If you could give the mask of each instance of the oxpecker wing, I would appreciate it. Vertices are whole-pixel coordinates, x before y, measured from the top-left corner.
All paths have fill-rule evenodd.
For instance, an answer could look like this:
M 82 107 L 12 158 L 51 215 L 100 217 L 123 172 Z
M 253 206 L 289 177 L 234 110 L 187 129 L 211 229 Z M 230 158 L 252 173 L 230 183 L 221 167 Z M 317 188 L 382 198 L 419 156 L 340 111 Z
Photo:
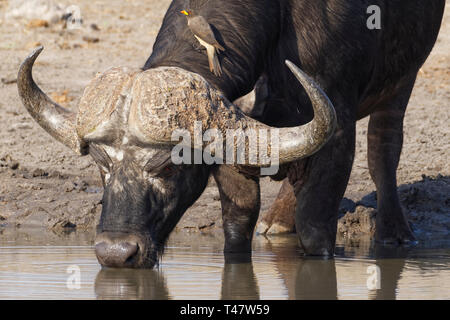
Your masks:
M 211 26 L 203 16 L 196 15 L 191 12 L 193 11 L 182 11 L 182 13 L 186 15 L 188 20 L 188 26 L 192 33 L 202 46 L 206 48 L 207 53 L 209 62 L 210 71 L 214 73 L 217 77 L 222 75 L 222 70 L 218 55 L 220 50 L 225 51 L 223 47 L 217 40 Z

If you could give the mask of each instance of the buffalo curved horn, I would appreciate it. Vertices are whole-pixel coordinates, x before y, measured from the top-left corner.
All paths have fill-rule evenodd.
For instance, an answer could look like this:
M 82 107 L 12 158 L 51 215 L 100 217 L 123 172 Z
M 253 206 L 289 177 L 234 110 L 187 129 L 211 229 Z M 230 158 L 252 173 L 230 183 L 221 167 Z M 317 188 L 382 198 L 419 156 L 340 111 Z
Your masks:
M 271 134 L 278 132 L 278 145 L 273 145 L 266 135 L 268 153 L 278 152 L 278 164 L 285 164 L 311 156 L 323 147 L 333 135 L 337 123 L 335 110 L 330 100 L 321 88 L 308 76 L 290 61 L 286 61 L 287 65 L 305 89 L 311 101 L 314 112 L 314 117 L 312 121 L 304 125 L 288 128 L 276 128 L 268 126 L 247 116 L 238 108 L 225 98 L 220 91 L 211 87 L 200 75 L 191 73 L 177 68 L 163 67 L 148 70 L 139 75 L 133 90 L 133 99 L 129 121 L 131 130 L 140 141 L 149 144 L 165 145 L 177 144 L 172 139 L 173 130 L 180 129 L 185 130 L 193 136 L 197 136 L 194 123 L 202 122 L 202 129 L 218 129 L 227 141 L 229 130 L 256 131 L 259 146 L 262 141 L 258 133 L 262 129 Z M 244 163 L 252 167 L 262 167 L 268 165 L 258 156 L 255 162 L 255 154 L 251 154 L 250 144 L 245 136 L 240 135 L 231 141 L 234 147 L 245 145 L 245 159 L 253 158 L 253 163 Z M 194 148 L 203 147 L 192 144 Z
M 337 119 L 335 110 L 332 103 L 328 97 L 318 84 L 292 62 L 286 59 L 286 64 L 301 84 L 310 98 L 314 112 L 314 117 L 312 121 L 304 125 L 296 127 L 279 129 L 279 138 L 280 142 L 279 149 L 279 158 L 280 164 L 287 163 L 309 157 L 321 149 L 328 141 L 334 133 L 337 125 Z
M 256 120 L 246 116 L 241 121 L 246 124 L 238 124 L 239 128 L 243 126 L 249 129 L 259 129 L 278 130 L 279 136 L 279 144 L 278 148 L 280 165 L 306 158 L 314 154 L 318 151 L 327 143 L 334 133 L 337 125 L 337 119 L 335 110 L 329 98 L 316 82 L 289 60 L 286 60 L 286 64 L 291 71 L 303 87 L 310 98 L 314 112 L 314 119 L 305 125 L 287 128 L 276 128 L 268 126 Z M 270 149 L 273 149 L 270 143 L 269 144 Z M 246 154 L 247 160 L 250 155 Z M 263 165 L 259 162 L 257 166 Z
M 50 99 L 35 83 L 32 76 L 32 69 L 35 61 L 43 49 L 42 45 L 33 51 L 24 61 L 21 65 L 18 74 L 18 78 L 17 82 L 19 95 L 24 106 L 37 123 L 54 138 L 74 151 L 78 154 L 85 154 L 84 147 L 81 143 L 76 130 L 76 114 L 62 107 Z

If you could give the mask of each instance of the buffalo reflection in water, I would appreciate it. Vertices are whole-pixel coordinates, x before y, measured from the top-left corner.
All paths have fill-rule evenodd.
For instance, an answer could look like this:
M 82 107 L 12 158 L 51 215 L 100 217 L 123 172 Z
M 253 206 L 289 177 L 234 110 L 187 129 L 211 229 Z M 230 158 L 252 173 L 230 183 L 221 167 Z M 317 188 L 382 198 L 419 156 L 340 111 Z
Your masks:
M 287 298 L 293 300 L 334 300 L 338 299 L 338 291 L 335 259 L 312 258 L 298 257 L 298 249 L 294 246 L 285 245 L 266 248 L 273 252 L 272 262 L 287 291 Z M 127 299 L 166 300 L 172 298 L 164 274 L 161 270 L 103 269 L 98 273 L 95 283 L 95 292 L 98 299 Z M 261 298 L 260 288 L 254 270 L 254 266 L 249 255 L 241 255 L 233 256 L 227 255 L 222 271 L 220 297 L 224 300 L 257 300 Z M 365 249 L 365 254 L 374 257 L 381 273 L 380 285 L 378 290 L 369 290 L 369 299 L 395 299 L 399 280 L 405 264 L 409 249 L 381 246 L 375 245 Z M 190 277 L 186 272 L 186 278 Z

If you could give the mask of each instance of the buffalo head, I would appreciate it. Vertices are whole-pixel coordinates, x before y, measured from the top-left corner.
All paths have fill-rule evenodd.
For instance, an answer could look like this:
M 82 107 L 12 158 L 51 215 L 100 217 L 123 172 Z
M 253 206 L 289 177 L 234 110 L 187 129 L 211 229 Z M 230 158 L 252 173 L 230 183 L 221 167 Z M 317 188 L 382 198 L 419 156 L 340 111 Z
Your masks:
M 185 211 L 194 203 L 205 189 L 211 170 L 211 165 L 174 165 L 171 160 L 171 151 L 177 142 L 172 141 L 172 132 L 180 128 L 193 133 L 195 123 L 201 123 L 203 128 L 215 128 L 224 134 L 230 129 L 272 129 L 267 126 L 245 115 L 199 75 L 174 67 L 162 67 L 145 71 L 122 68 L 113 68 L 97 76 L 87 87 L 81 100 L 77 114 L 72 113 L 58 105 L 39 89 L 32 77 L 33 63 L 44 48 L 39 47 L 21 65 L 18 77 L 19 94 L 24 105 L 35 120 L 54 138 L 80 155 L 90 154 L 99 167 L 104 185 L 103 207 L 97 233 L 95 249 L 99 261 L 103 266 L 120 267 L 150 268 L 154 266 L 164 247 L 164 243 Z M 314 120 L 303 126 L 279 129 L 279 164 L 286 163 L 310 156 L 322 147 L 333 133 L 336 119 L 332 104 L 320 88 L 291 62 L 286 63 L 306 90 L 312 102 L 315 114 Z M 251 164 L 258 167 L 261 163 Z

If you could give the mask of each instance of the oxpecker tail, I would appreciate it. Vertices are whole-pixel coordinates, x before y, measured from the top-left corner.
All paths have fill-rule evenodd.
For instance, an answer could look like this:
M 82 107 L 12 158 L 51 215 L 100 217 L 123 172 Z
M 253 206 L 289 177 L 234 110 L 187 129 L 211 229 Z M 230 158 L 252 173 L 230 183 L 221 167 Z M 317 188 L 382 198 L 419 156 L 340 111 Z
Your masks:
M 218 49 L 214 48 L 210 49 L 213 52 L 211 53 L 208 52 L 208 56 L 210 68 L 210 71 L 214 73 L 217 77 L 220 77 L 222 74 L 222 70 L 221 65 L 219 59 L 218 53 Z

